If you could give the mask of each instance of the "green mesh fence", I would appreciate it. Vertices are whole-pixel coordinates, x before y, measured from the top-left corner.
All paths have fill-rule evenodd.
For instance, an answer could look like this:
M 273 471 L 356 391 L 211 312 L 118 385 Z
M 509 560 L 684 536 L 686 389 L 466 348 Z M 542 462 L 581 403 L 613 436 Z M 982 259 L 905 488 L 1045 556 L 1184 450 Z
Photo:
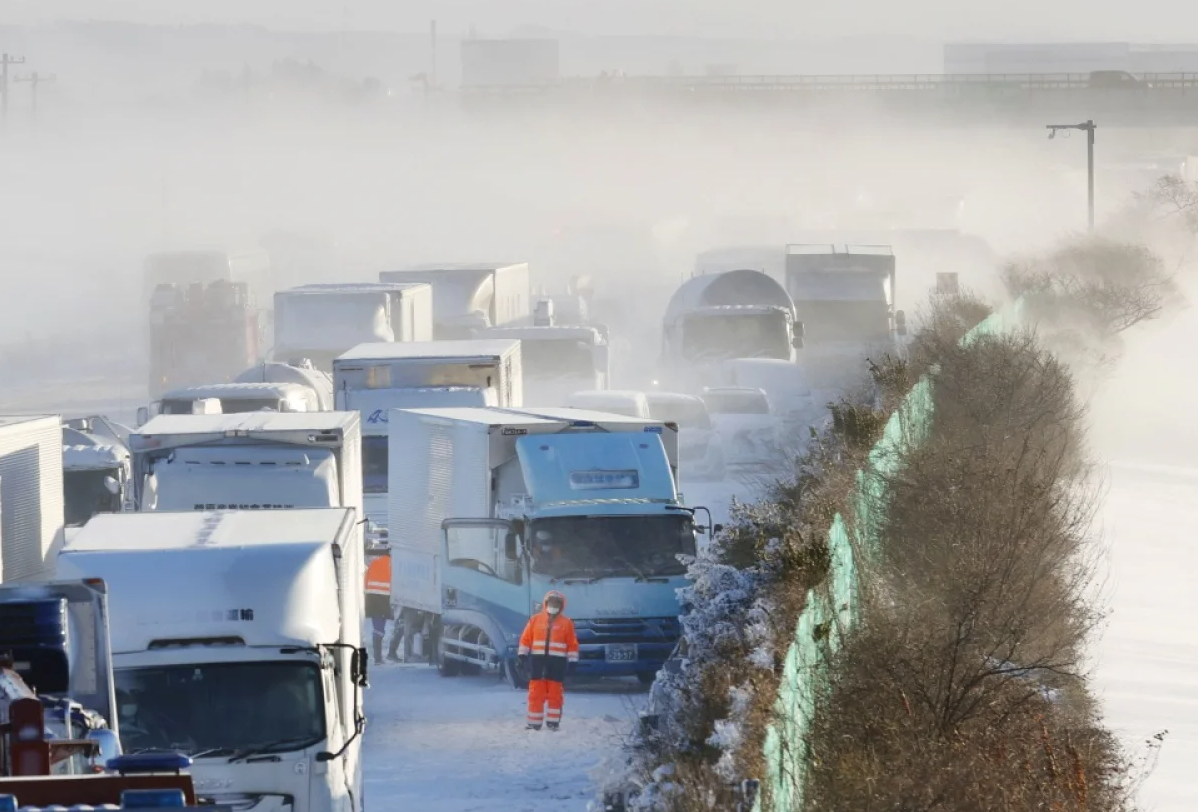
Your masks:
M 764 747 L 767 772 L 753 812 L 761 812 L 763 804 L 769 804 L 770 812 L 796 812 L 803 807 L 803 788 L 808 757 L 807 736 L 820 688 L 827 674 L 828 657 L 838 649 L 842 636 L 852 631 L 859 618 L 855 551 L 867 553 L 876 546 L 885 508 L 885 481 L 897 469 L 906 453 L 922 444 L 930 429 L 933 415 L 932 383 L 925 375 L 910 391 L 888 421 L 882 436 L 870 452 L 868 468 L 858 472 L 856 490 L 851 499 L 855 516 L 851 530 L 840 515 L 836 515 L 828 533 L 831 563 L 828 581 L 808 593 L 805 607 L 797 621 L 794 639 L 787 653 L 776 704 L 776 720 L 767 731 Z M 1014 328 L 1020 321 L 1023 309 L 1021 300 L 1004 311 L 993 314 L 962 337 L 961 346 L 970 346 L 980 335 L 1000 333 Z

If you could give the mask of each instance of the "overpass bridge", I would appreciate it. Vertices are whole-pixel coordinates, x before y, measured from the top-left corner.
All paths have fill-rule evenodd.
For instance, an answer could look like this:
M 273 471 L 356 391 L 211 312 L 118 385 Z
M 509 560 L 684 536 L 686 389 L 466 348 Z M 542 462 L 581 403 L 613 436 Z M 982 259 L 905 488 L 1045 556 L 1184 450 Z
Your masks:
M 1120 72 L 1102 72 L 1091 74 L 954 74 L 678 76 L 607 76 L 565 79 L 555 83 L 530 86 L 478 86 L 459 89 L 461 105 L 470 110 L 664 105 L 738 107 L 750 109 L 825 112 L 833 110 L 994 122 L 1007 120 L 1064 123 L 1092 118 L 1106 126 L 1198 126 L 1198 73 L 1142 74 L 1134 77 Z

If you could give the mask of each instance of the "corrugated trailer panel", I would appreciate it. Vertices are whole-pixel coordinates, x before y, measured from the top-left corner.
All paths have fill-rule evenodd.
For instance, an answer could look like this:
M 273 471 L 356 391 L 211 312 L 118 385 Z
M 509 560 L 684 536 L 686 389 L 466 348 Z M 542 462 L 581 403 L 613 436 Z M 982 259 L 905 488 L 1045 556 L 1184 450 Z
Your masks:
M 0 557 L 0 580 L 7 582 L 42 578 L 53 568 L 50 557 L 61 543 L 64 520 L 61 420 L 58 416 L 0 417 L 0 543 L 4 546 Z

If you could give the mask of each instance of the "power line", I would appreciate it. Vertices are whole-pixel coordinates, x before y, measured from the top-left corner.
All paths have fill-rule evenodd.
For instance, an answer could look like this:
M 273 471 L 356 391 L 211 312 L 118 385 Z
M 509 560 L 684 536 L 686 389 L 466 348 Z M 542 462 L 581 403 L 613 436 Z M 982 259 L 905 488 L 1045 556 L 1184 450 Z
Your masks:
M 31 75 L 23 77 L 19 76 L 15 77 L 14 81 L 21 83 L 29 83 L 31 87 L 32 111 L 37 113 L 37 106 L 38 86 L 42 83 L 55 81 L 56 75 L 43 76 L 35 71 Z
M 6 53 L 0 55 L 0 118 L 7 118 L 9 83 L 8 69 L 10 65 L 25 64 L 25 57 L 13 57 Z

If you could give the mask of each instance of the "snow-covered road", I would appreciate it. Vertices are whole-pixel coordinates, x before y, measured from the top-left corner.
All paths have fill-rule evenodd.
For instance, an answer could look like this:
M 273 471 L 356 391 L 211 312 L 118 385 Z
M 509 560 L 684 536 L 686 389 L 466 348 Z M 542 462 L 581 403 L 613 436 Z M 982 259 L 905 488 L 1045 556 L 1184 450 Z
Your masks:
M 635 680 L 609 680 L 567 689 L 562 727 L 557 733 L 525 731 L 525 694 L 493 677 L 441 678 L 432 666 L 386 665 L 372 670 L 366 704 L 368 719 L 365 747 L 365 798 L 373 809 L 421 809 L 447 812 L 583 812 L 595 795 L 590 773 L 605 756 L 618 752 L 648 695 Z
M 1105 702 L 1108 723 L 1120 733 L 1133 755 L 1143 755 L 1147 738 L 1168 729 L 1156 768 L 1141 790 L 1143 808 L 1152 812 L 1189 812 L 1198 797 L 1198 619 L 1198 437 L 1192 406 L 1198 399 L 1198 384 L 1192 374 L 1192 353 L 1198 339 L 1198 318 L 1189 312 L 1168 324 L 1150 326 L 1132 339 L 1115 378 L 1107 383 L 1093 407 L 1093 433 L 1098 455 L 1109 463 L 1103 472 L 1106 486 L 1099 525 L 1109 549 L 1110 622 L 1096 652 L 1096 686 Z

